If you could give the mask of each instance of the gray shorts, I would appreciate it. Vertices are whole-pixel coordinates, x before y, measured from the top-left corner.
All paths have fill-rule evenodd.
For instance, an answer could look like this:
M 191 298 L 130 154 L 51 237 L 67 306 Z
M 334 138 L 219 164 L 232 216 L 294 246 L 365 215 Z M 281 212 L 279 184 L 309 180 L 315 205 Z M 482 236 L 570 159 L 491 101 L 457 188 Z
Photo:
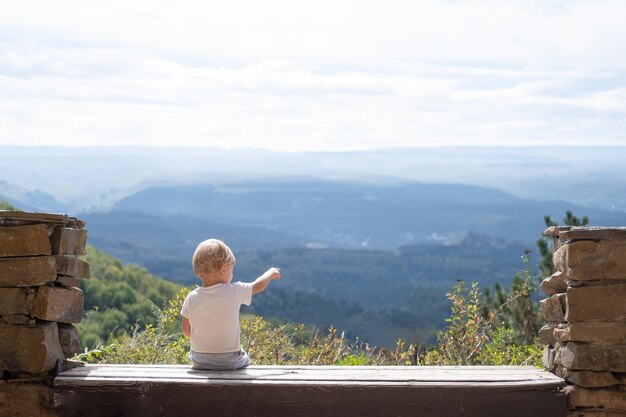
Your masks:
M 246 352 L 242 348 L 238 352 L 226 353 L 198 353 L 190 350 L 189 356 L 192 361 L 192 369 L 213 370 L 233 370 L 247 367 L 251 362 Z

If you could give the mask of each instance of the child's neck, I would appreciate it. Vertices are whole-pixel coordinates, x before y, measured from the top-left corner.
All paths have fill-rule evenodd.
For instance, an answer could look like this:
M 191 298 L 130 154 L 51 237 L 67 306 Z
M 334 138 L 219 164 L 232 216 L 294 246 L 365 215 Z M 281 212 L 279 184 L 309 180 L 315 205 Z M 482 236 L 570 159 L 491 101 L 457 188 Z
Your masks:
M 224 283 L 222 277 L 219 275 L 210 275 L 205 277 L 201 277 L 202 283 L 203 283 L 202 287 L 210 287 L 215 285 Z

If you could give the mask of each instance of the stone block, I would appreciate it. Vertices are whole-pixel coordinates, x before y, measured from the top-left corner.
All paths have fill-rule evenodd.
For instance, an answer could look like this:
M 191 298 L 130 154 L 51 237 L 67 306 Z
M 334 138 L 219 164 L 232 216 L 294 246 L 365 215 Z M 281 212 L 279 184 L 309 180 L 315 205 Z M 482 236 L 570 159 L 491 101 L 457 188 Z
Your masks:
M 34 316 L 43 320 L 67 323 L 76 323 L 81 321 L 83 315 L 84 303 L 84 294 L 79 288 L 71 288 L 44 286 L 39 288 L 32 314 Z
M 18 314 L 16 315 L 6 315 L 0 316 L 0 322 L 6 324 L 19 325 L 34 324 L 35 320 L 30 317 L 31 316 Z
M 566 296 L 565 292 L 564 293 L 556 294 L 546 299 L 540 301 L 540 306 L 546 318 L 550 322 L 564 322 L 565 320 Z
M 620 345 L 612 346 L 585 344 L 576 342 L 570 342 L 565 344 L 558 344 L 554 360 L 556 364 L 572 370 L 606 371 L 619 372 L 626 372 L 626 345 Z
M 605 387 L 620 385 L 620 381 L 615 377 L 613 373 L 609 372 L 580 371 L 567 369 L 561 366 L 557 366 L 554 373 L 569 383 L 582 387 L 592 388 Z
M 566 256 L 566 245 L 563 245 L 553 252 L 553 258 L 552 256 L 554 266 L 558 272 L 566 272 L 567 263 Z
M 20 372 L 39 373 L 50 371 L 55 367 L 58 360 L 64 359 L 58 336 L 57 323 L 46 323 L 24 326 L 0 324 L 0 370 Z
M 58 326 L 59 339 L 64 356 L 67 358 L 71 357 L 81 352 L 81 349 L 78 332 L 76 328 L 70 324 L 59 323 Z
M 36 257 L 6 258 L 0 258 L 0 287 L 14 287 L 37 286 L 43 285 L 56 279 L 56 269 L 54 256 L 38 256 Z
M 69 256 L 58 255 L 54 257 L 56 262 L 56 270 L 57 274 L 77 278 L 90 278 L 90 264 L 87 262 L 79 259 L 75 257 Z
M 56 417 L 57 415 L 54 411 L 54 392 L 51 384 L 41 383 L 2 383 L 0 386 L 0 417 Z
M 18 221 L 25 222 L 29 224 L 36 223 L 53 223 L 64 224 L 73 221 L 78 221 L 78 219 L 62 214 L 52 213 L 30 212 L 18 210 L 12 211 L 11 209 L 6 211 L 0 211 L 0 223 L 7 221 Z
M 614 345 L 621 344 L 626 345 L 626 323 L 622 322 L 573 322 L 564 327 L 555 329 L 553 333 L 555 340 L 559 342 L 568 342 L 572 341 L 581 342 L 585 342 Z
M 565 293 L 567 290 L 567 284 L 565 280 L 565 274 L 559 271 L 554 274 L 546 278 L 542 281 L 541 286 L 544 292 L 551 296 L 560 293 Z
M 80 287 L 80 279 L 71 277 L 61 276 L 57 276 L 57 278 L 55 282 L 65 287 L 76 287 L 76 288 Z
M 545 325 L 539 330 L 538 335 L 539 340 L 541 344 L 554 346 L 556 342 L 553 336 L 553 332 L 557 325 L 553 324 L 547 324 L 549 325 Z
M 569 288 L 567 292 L 567 299 L 566 320 L 570 322 L 600 320 L 616 321 L 626 319 L 626 284 L 619 284 L 605 286 Z
M 626 227 L 609 227 L 587 226 L 582 227 L 570 227 L 568 230 L 564 229 L 560 230 L 558 235 L 560 239 L 569 240 L 614 240 L 619 239 L 626 240 Z
M 566 251 L 565 257 L 567 262 L 566 269 L 567 278 L 571 280 L 581 280 L 585 281 L 600 280 L 626 280 L 626 241 L 618 240 L 607 240 L 603 241 L 577 241 L 569 243 L 561 248 Z
M 50 237 L 50 241 L 52 246 L 52 254 L 57 255 L 82 255 L 86 254 L 87 231 L 83 229 L 79 229 L 57 226 Z
M 0 316 L 21 315 L 29 315 L 32 310 L 34 299 L 34 290 L 29 288 L 0 288 Z
M 27 225 L 24 226 L 0 227 L 0 257 L 32 256 L 37 255 L 51 255 L 51 250 L 50 241 L 48 237 L 48 229 L 46 225 Z
M 619 411 L 626 411 L 626 391 L 619 387 L 615 388 L 592 389 L 575 386 L 567 390 L 569 391 L 567 395 L 569 408 L 581 408 L 585 407 L 592 408 L 600 408 L 606 411 L 612 410 Z
M 545 368 L 550 372 L 554 372 L 556 368 L 555 359 L 556 349 L 546 346 L 544 349 L 544 354 L 542 358 L 542 363 Z

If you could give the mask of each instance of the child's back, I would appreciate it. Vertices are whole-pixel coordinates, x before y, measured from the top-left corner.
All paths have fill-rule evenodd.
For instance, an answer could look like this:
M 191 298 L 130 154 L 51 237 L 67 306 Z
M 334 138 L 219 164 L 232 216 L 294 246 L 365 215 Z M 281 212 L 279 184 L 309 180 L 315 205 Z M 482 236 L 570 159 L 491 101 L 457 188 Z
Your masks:
M 240 343 L 239 311 L 241 304 L 249 305 L 253 294 L 263 291 L 272 279 L 280 279 L 280 270 L 272 267 L 252 283 L 232 282 L 235 258 L 229 247 L 219 240 L 210 239 L 199 244 L 193 256 L 194 271 L 204 285 L 189 293 L 184 302 L 181 311 L 183 318 L 183 334 L 190 338 L 191 349 L 190 354 L 194 368 L 219 370 L 236 369 L 247 366 L 250 362 Z

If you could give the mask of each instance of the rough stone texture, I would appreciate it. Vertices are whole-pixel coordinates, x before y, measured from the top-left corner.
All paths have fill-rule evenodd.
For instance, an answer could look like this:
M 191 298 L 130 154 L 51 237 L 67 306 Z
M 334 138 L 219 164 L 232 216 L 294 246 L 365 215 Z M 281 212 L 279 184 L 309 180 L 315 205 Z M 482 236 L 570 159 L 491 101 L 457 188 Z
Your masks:
M 26 226 L 0 227 L 0 257 L 24 256 L 43 255 L 51 255 L 51 247 L 49 239 L 47 226 L 43 225 L 28 225 Z
M 571 408 L 602 408 L 605 410 L 626 411 L 626 391 L 620 387 L 614 388 L 592 389 L 574 386 L 567 388 L 568 392 L 568 406 Z
M 69 256 L 58 255 L 55 256 L 56 264 L 56 272 L 60 275 L 78 278 L 90 278 L 90 264 L 77 258 Z
M 53 417 L 58 415 L 54 411 L 53 389 L 49 384 L 41 383 L 36 384 L 18 383 L 6 383 L 0 383 L 0 417 Z
M 50 239 L 52 247 L 52 253 L 55 255 L 82 255 L 86 254 L 87 231 L 73 228 L 61 227 L 55 227 Z
M 16 210 L 10 210 L 4 211 L 0 211 L 0 223 L 8 221 L 18 221 L 32 223 L 52 223 L 65 224 L 77 221 L 79 221 L 78 219 L 62 214 L 49 213 L 31 212 Z
M 552 324 L 545 325 L 539 330 L 538 335 L 539 340 L 541 344 L 546 345 L 550 345 L 554 346 L 556 342 L 553 335 L 553 331 L 557 328 L 556 324 L 552 323 Z
M 566 253 L 567 255 L 566 248 L 567 244 L 562 246 L 553 252 L 553 263 L 558 272 L 566 272 L 567 264 Z
M 542 363 L 545 368 L 551 372 L 554 372 L 556 368 L 555 360 L 555 356 L 556 352 L 555 349 L 548 346 L 547 345 L 544 349 L 544 354 L 542 358 Z
M 566 250 L 565 258 L 567 262 L 567 278 L 571 280 L 583 280 L 587 281 L 596 280 L 626 280 L 626 241 L 613 240 L 597 241 L 577 241 L 569 243 L 561 248 Z
M 558 234 L 559 238 L 563 240 L 608 240 L 621 239 L 626 240 L 626 227 L 600 227 L 587 226 L 583 227 L 570 227 L 567 229 L 562 228 Z
M 65 324 L 59 323 L 58 328 L 59 338 L 62 350 L 66 358 L 72 357 L 76 354 L 81 352 L 81 349 L 78 332 L 76 328 L 70 324 Z
M 570 342 L 562 345 L 558 344 L 556 349 L 555 363 L 568 369 L 577 370 L 602 371 L 626 372 L 626 345 L 607 346 L 586 344 L 575 342 Z
M 561 366 L 557 366 L 555 370 L 556 375 L 566 380 L 566 382 L 582 387 L 592 388 L 605 387 L 620 385 L 620 380 L 615 377 L 613 373 L 609 372 L 578 371 L 565 368 Z
M 16 287 L 39 286 L 56 279 L 56 269 L 54 256 L 37 256 L 35 257 L 5 258 L 0 258 L 0 287 Z
M 29 315 L 33 307 L 34 295 L 34 290 L 26 288 L 0 288 L 0 316 L 19 315 Z
M 556 341 L 563 342 L 577 341 L 580 342 L 591 342 L 603 344 L 622 344 L 626 345 L 626 323 L 622 322 L 576 322 L 570 323 L 565 327 L 555 329 L 553 335 Z
M 34 316 L 43 320 L 67 323 L 77 323 L 81 321 L 83 315 L 84 295 L 80 289 L 76 288 L 71 288 L 44 286 L 39 288 L 32 314 Z
M 626 284 L 621 284 L 617 285 L 590 287 L 569 288 L 567 292 L 567 305 L 566 320 L 570 322 L 599 320 L 606 320 L 613 321 L 626 319 Z
M 57 276 L 57 278 L 55 282 L 61 284 L 62 286 L 69 287 L 76 287 L 76 288 L 80 287 L 80 279 L 76 278 L 69 277 L 63 276 Z
M 562 293 L 563 294 L 556 294 L 546 299 L 540 301 L 540 305 L 544 314 L 546 318 L 549 322 L 564 322 L 565 318 L 566 298 L 567 298 L 566 294 Z
M 551 296 L 560 293 L 565 293 L 568 287 L 565 278 L 565 274 L 559 271 L 554 274 L 546 278 L 542 281 L 541 286 L 544 292 Z
M 543 232 L 544 236 L 548 236 L 558 238 L 562 232 L 572 229 L 572 226 L 550 226 Z
M 6 324 L 19 325 L 34 324 L 35 320 L 30 317 L 31 316 L 18 314 L 16 315 L 6 315 L 0 316 L 0 322 Z
M 57 323 L 46 323 L 26 326 L 6 325 L 0 325 L 0 370 L 36 373 L 41 373 L 49 371 L 55 368 L 57 361 L 64 359 L 58 336 Z

